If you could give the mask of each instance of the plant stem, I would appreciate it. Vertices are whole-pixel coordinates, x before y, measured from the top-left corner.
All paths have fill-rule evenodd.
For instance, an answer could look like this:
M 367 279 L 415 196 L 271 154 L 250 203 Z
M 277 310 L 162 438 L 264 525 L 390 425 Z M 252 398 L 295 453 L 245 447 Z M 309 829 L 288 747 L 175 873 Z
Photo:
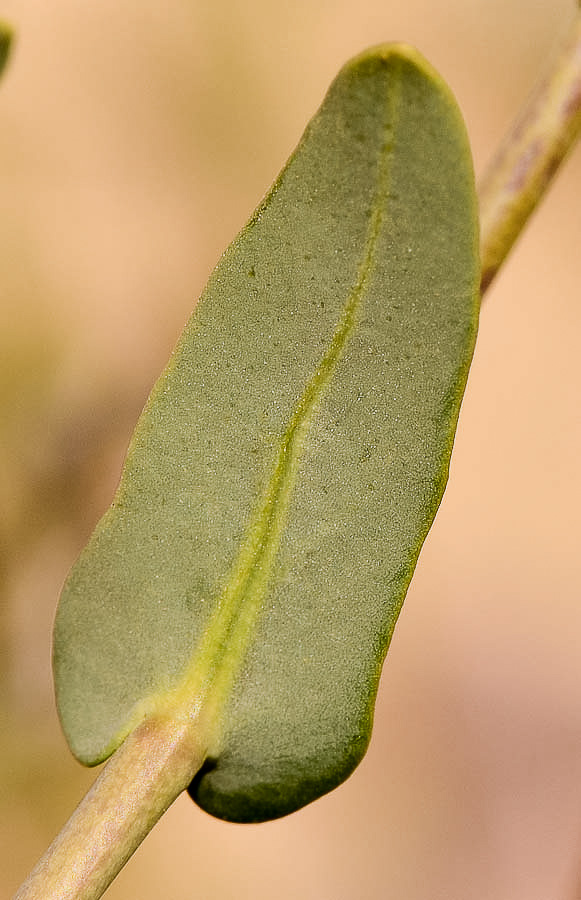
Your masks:
M 15 896 L 13 900 L 98 900 L 161 816 L 182 791 L 187 787 L 203 763 L 206 751 L 201 738 L 202 731 L 196 719 L 183 716 L 178 721 L 160 717 L 146 721 L 129 735 L 107 764 L 86 796 Z
M 492 161 L 479 187 L 481 231 L 482 294 L 490 284 L 562 162 L 581 132 L 581 9 L 579 9 L 570 31 L 554 59 L 550 69 L 540 82 Z

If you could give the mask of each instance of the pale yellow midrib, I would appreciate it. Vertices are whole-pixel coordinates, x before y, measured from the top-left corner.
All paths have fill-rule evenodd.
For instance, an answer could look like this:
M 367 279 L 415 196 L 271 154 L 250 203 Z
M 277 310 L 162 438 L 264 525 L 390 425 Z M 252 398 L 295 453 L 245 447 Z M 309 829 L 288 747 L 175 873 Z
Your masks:
M 278 551 L 303 444 L 315 409 L 353 330 L 357 311 L 368 283 L 384 218 L 389 184 L 389 163 L 393 145 L 400 86 L 394 77 L 388 93 L 387 113 L 384 125 L 385 138 L 378 164 L 378 185 L 356 283 L 350 293 L 331 343 L 298 403 L 281 443 L 275 468 L 260 506 L 254 517 L 232 573 L 180 684 L 172 694 L 180 707 L 189 702 L 197 705 L 211 692 L 213 702 L 220 706 L 227 695 L 245 655 L 255 622 L 261 608 Z

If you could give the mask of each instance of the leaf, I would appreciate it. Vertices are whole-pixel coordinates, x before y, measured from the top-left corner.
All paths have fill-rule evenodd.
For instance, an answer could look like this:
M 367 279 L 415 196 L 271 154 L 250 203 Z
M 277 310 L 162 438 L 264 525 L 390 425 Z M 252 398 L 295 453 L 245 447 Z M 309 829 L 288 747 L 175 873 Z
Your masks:
M 59 606 L 55 630 L 54 663 L 59 714 L 73 752 L 87 765 L 102 762 L 146 715 L 203 707 L 212 712 L 208 759 L 189 791 L 208 812 L 231 821 L 258 821 L 286 814 L 338 785 L 360 761 L 368 743 L 380 669 L 418 554 L 444 490 L 455 427 L 476 333 L 479 276 L 475 198 L 469 149 L 460 115 L 448 89 L 416 52 L 396 44 L 370 50 L 344 66 L 274 187 L 220 261 L 166 369 L 154 389 L 132 439 L 118 493 L 70 575 Z

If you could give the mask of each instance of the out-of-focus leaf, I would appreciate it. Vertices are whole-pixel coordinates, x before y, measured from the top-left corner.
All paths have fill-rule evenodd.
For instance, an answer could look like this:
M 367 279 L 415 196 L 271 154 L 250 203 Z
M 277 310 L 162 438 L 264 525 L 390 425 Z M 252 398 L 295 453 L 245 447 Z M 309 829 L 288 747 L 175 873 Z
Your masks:
M 203 706 L 212 711 L 208 761 L 189 791 L 207 811 L 230 820 L 256 821 L 289 813 L 340 783 L 361 759 L 369 740 L 374 699 L 383 659 L 420 549 L 444 490 L 455 427 L 476 334 L 479 277 L 475 196 L 470 155 L 461 116 L 447 88 L 417 53 L 396 44 L 371 49 L 344 67 L 274 187 L 220 261 L 135 431 L 118 493 L 68 579 L 57 614 L 54 657 L 58 702 L 64 729 L 75 755 L 89 765 L 105 759 L 145 715 Z
M 4 22 L 0 20 L 0 75 L 4 70 L 9 57 L 13 36 L 11 28 Z

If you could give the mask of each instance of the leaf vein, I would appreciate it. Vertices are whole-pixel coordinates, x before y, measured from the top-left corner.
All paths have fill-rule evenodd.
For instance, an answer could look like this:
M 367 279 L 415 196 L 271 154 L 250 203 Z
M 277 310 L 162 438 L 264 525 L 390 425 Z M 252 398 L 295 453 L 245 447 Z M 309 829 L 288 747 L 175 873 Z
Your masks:
M 229 579 L 217 603 L 216 609 L 192 657 L 178 693 L 186 690 L 190 697 L 198 699 L 211 690 L 213 697 L 222 699 L 226 697 L 245 655 L 252 631 L 262 606 L 280 545 L 302 449 L 316 408 L 355 327 L 357 313 L 369 282 L 377 251 L 378 242 L 384 223 L 389 192 L 390 162 L 393 150 L 399 97 L 399 79 L 394 77 L 388 88 L 383 128 L 384 133 L 378 161 L 377 185 L 357 277 L 348 297 L 331 342 L 297 404 L 280 444 L 274 470 Z

